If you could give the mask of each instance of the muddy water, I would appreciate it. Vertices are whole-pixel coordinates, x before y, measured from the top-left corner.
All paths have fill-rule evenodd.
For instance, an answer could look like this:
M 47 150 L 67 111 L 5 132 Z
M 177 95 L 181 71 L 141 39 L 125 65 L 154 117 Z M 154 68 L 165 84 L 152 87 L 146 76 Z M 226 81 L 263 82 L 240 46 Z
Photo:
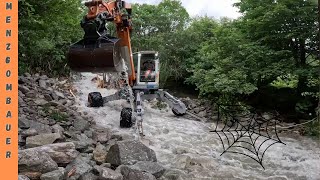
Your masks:
M 277 144 L 273 146 L 267 151 L 263 160 L 264 169 L 256 162 L 249 158 L 242 155 L 227 153 L 220 156 L 223 150 L 218 135 L 209 132 L 213 124 L 209 124 L 186 119 L 182 117 L 175 117 L 170 110 L 161 110 L 152 109 L 150 103 L 144 103 L 145 109 L 144 124 L 144 131 L 146 136 L 144 142 L 148 142 L 150 148 L 155 151 L 159 162 L 166 167 L 172 169 L 179 169 L 185 175 L 183 179 L 268 179 L 301 179 L 320 180 L 320 142 L 304 137 L 294 137 L 284 136 L 280 138 L 287 145 Z M 95 121 L 99 124 L 111 128 L 115 131 L 130 135 L 134 134 L 134 130 L 122 129 L 119 128 L 119 119 L 121 107 L 125 106 L 125 103 L 121 101 L 111 102 L 102 108 L 86 108 L 87 96 L 89 92 L 98 91 L 104 96 L 114 93 L 114 90 L 100 89 L 90 80 L 97 75 L 88 73 L 84 73 L 82 78 L 76 81 L 74 85 L 80 93 L 77 94 L 78 98 L 78 106 L 81 111 L 85 111 L 95 117 Z

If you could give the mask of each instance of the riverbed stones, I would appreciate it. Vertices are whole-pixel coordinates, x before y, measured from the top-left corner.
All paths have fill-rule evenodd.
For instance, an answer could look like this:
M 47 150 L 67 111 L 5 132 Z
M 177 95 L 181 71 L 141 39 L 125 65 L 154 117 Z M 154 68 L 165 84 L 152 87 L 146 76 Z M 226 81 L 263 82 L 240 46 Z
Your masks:
M 89 122 L 86 120 L 80 117 L 78 117 L 74 120 L 73 125 L 74 128 L 76 129 L 74 130 L 81 131 L 87 130 L 90 126 Z
M 89 163 L 91 161 L 86 157 L 81 156 L 83 155 L 79 155 L 74 161 L 67 165 L 65 174 L 65 178 L 71 180 L 75 180 L 79 179 L 82 175 L 86 175 L 85 174 L 90 172 L 93 168 Z
M 64 170 L 65 172 L 64 168 L 59 168 L 59 169 L 54 171 L 43 174 L 40 176 L 40 180 L 63 180 L 64 174 L 65 173 Z
M 110 129 L 98 126 L 94 126 L 93 128 L 92 137 L 94 141 L 99 142 L 103 144 L 109 141 L 110 140 L 112 135 L 111 136 L 111 131 Z
M 32 148 L 29 150 L 34 150 L 44 152 L 48 154 L 54 161 L 60 164 L 67 164 L 73 161 L 79 154 L 79 153 L 80 152 L 76 151 L 74 143 L 70 142 L 66 142 L 64 143 L 58 143 Z
M 63 134 L 64 130 L 65 129 L 58 124 L 56 124 L 52 126 L 52 129 L 53 133 L 58 133 Z
M 28 129 L 24 131 L 21 132 L 21 135 L 25 137 L 33 136 L 38 135 L 38 131 L 37 133 L 36 129 L 31 128 L 29 129 Z
M 105 162 L 106 160 L 107 155 L 107 151 L 106 147 L 99 143 L 98 143 L 96 147 L 93 152 L 93 156 L 94 160 L 98 163 L 96 164 L 101 164 Z
M 143 172 L 139 170 L 135 169 L 130 166 L 125 165 L 121 165 L 115 170 L 118 172 L 122 174 L 124 180 L 156 180 L 155 175 L 154 177 L 151 173 L 145 172 Z
M 119 172 L 113 169 L 123 163 L 130 165 L 140 161 L 157 161 L 154 151 L 139 142 L 125 142 L 118 143 L 118 141 L 129 140 L 135 139 L 133 135 L 129 133 L 125 134 L 120 133 L 116 134 L 109 128 L 102 127 L 95 124 L 94 120 L 87 111 L 79 110 L 76 106 L 74 96 L 69 93 L 70 85 L 65 78 L 62 84 L 57 80 L 40 75 L 27 77 L 19 76 L 19 179 L 58 180 L 62 179 L 71 180 L 96 180 L 100 179 L 121 180 L 155 179 L 154 175 L 159 176 L 156 172 L 162 171 L 155 168 L 148 170 L 140 164 L 130 168 L 132 173 L 125 173 L 130 171 L 124 171 L 125 177 Z M 109 159 L 114 159 L 120 163 L 116 165 L 106 161 L 109 153 Z M 115 149 L 110 151 L 110 147 L 115 147 L 115 145 L 119 148 L 119 152 Z M 112 154 L 119 155 L 112 158 Z M 100 170 L 96 172 L 93 167 Z M 143 172 L 144 169 L 149 172 Z
M 111 146 L 107 155 L 107 157 L 106 162 L 110 163 L 110 164 L 119 166 L 120 165 L 130 165 L 134 164 L 139 161 L 149 161 L 156 162 L 157 160 L 155 152 L 151 149 L 146 146 L 142 143 L 138 141 L 130 140 L 123 140 L 125 141 L 120 141 L 115 144 L 115 145 Z
M 58 170 L 58 166 L 56 162 L 46 153 L 42 151 L 40 151 L 36 149 L 25 149 L 27 150 L 23 150 L 19 151 L 18 166 L 20 172 L 23 173 L 32 173 L 41 174 L 49 172 L 56 170 Z
M 159 180 L 182 180 L 187 179 L 187 177 L 186 173 L 181 170 L 177 169 L 169 169 L 167 170 L 166 170 L 164 174 L 162 174 L 164 175 L 160 177 Z
M 123 180 L 123 177 L 121 173 L 108 168 L 102 167 L 101 167 L 99 175 L 101 180 Z
M 144 161 L 140 161 L 135 164 L 129 167 L 131 167 L 131 168 L 139 170 L 143 172 L 147 172 L 152 174 L 153 175 L 157 178 L 161 177 L 165 171 L 166 169 L 158 163 L 156 162 Z
M 26 142 L 27 149 L 28 148 L 30 148 L 45 145 L 54 143 L 55 141 L 63 138 L 60 133 L 51 133 L 47 134 L 42 134 L 34 136 L 31 136 L 27 137 Z
M 30 180 L 27 176 L 23 175 L 18 175 L 18 180 Z
M 88 173 L 86 173 L 79 178 L 79 180 L 99 180 L 102 178 L 98 178 L 100 177 L 90 172 Z

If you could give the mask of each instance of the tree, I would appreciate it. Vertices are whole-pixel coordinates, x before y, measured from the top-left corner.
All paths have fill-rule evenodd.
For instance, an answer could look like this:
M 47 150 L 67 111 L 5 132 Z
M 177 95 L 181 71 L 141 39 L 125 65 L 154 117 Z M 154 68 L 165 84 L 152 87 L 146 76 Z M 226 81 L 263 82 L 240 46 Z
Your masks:
M 19 0 L 19 72 L 22 73 L 26 71 L 44 71 L 55 74 L 65 73 L 66 69 L 64 67 L 66 63 L 65 55 L 68 48 L 71 43 L 76 41 L 81 38 L 82 32 L 80 25 L 81 16 L 84 12 L 81 8 L 81 0 L 67 0 L 69 1 L 59 0 L 41 1 L 31 0 L 27 1 L 23 0 Z
M 182 76 L 184 69 L 184 63 L 182 59 L 176 55 L 176 50 L 182 48 L 180 43 L 180 39 L 182 39 L 181 33 L 182 33 L 189 21 L 189 16 L 186 10 L 182 5 L 180 1 L 176 0 L 164 0 L 157 5 L 139 4 L 133 4 L 133 23 L 134 29 L 132 37 L 132 41 L 133 51 L 150 50 L 154 50 L 159 52 L 161 61 L 161 79 L 162 85 L 166 82 L 168 78 L 177 78 Z

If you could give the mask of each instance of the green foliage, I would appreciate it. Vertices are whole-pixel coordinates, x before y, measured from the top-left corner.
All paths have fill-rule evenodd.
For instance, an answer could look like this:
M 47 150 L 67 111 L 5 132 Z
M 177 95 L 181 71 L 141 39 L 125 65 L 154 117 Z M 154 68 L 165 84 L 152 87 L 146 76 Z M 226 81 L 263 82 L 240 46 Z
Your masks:
M 31 0 L 27 1 L 23 0 L 19 0 L 19 73 L 23 73 L 27 71 L 43 71 L 55 75 L 62 74 L 67 72 L 65 55 L 68 48 L 71 43 L 77 40 L 81 37 L 82 31 L 79 24 L 81 19 L 82 10 L 81 9 L 81 0 L 70 0 L 66 1 L 62 0 L 57 0 L 43 1 Z
M 133 51 L 152 50 L 158 51 L 161 59 L 161 77 L 160 75 L 162 86 L 166 81 L 169 77 L 182 78 L 186 70 L 184 60 L 181 56 L 184 46 L 184 42 L 183 32 L 189 20 L 189 16 L 186 10 L 178 0 L 164 0 L 157 5 L 139 4 L 133 4 L 133 21 L 134 29 L 132 37 L 132 41 Z
M 311 136 L 320 137 L 320 122 L 316 120 L 314 121 L 313 121 L 305 126 L 306 130 L 306 135 Z
M 51 118 L 58 122 L 66 121 L 68 117 L 68 116 L 58 111 L 52 111 L 50 115 Z
M 275 80 L 270 84 L 273 86 L 280 89 L 281 88 L 297 88 L 298 80 L 297 76 L 294 76 L 290 74 L 286 75 L 285 75 L 277 77 L 276 80 Z

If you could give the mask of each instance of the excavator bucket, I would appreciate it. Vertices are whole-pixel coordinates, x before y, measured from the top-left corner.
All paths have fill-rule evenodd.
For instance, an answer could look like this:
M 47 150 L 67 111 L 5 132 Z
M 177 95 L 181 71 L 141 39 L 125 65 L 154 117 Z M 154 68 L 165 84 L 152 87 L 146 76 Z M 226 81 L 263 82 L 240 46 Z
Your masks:
M 70 46 L 70 48 L 67 56 L 68 62 L 69 67 L 74 71 L 79 72 L 118 72 L 122 70 L 122 63 L 120 54 L 121 52 L 120 43 L 120 39 L 114 38 L 110 38 L 102 37 L 104 38 L 92 39 L 83 39 Z

